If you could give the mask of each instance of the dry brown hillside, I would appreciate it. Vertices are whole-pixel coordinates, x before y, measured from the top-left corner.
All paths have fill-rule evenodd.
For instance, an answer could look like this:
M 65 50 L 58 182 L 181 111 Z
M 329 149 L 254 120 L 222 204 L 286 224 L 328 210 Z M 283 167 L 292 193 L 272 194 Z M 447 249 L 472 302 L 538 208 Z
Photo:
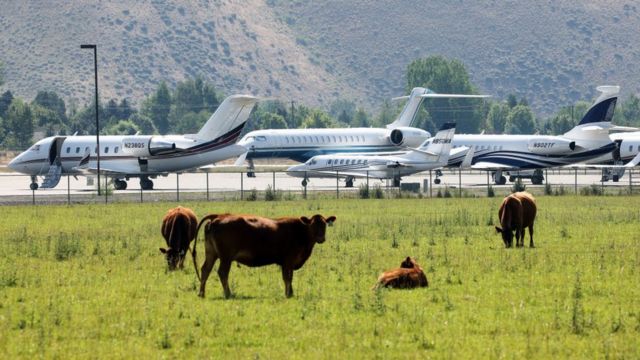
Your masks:
M 298 45 L 289 29 L 274 19 L 272 9 L 259 0 L 239 1 L 72 1 L 34 1 L 10 0 L 2 4 L 0 15 L 0 61 L 5 62 L 5 88 L 27 98 L 32 98 L 39 89 L 53 89 L 68 98 L 77 98 L 84 102 L 92 97 L 93 81 L 93 57 L 90 51 L 80 49 L 81 43 L 98 43 L 101 98 L 126 97 L 136 101 L 153 91 L 161 79 L 171 83 L 190 77 L 200 76 L 210 81 L 226 93 L 247 92 L 258 95 L 291 98 L 318 105 L 323 103 L 331 92 L 341 93 L 346 91 L 322 67 L 312 63 L 306 49 Z
M 462 59 L 481 91 L 503 98 L 508 92 L 527 97 L 538 113 L 547 114 L 578 99 L 592 99 L 597 84 L 621 84 L 626 93 L 640 91 L 640 4 L 630 0 L 554 1 L 442 0 L 416 1 L 312 0 L 126 1 L 62 1 L 6 0 L 0 8 L 0 60 L 6 64 L 5 87 L 26 98 L 32 98 L 39 89 L 51 89 L 85 103 L 92 95 L 92 58 L 90 52 L 79 48 L 83 42 L 97 42 L 99 46 L 100 87 L 103 98 L 124 97 L 137 101 L 155 89 L 159 81 L 166 80 L 171 84 L 188 77 L 201 76 L 227 93 L 242 92 L 302 101 L 312 105 L 324 105 L 338 97 L 356 100 L 360 103 L 378 104 L 380 100 L 405 93 L 405 67 L 414 59 L 436 54 Z

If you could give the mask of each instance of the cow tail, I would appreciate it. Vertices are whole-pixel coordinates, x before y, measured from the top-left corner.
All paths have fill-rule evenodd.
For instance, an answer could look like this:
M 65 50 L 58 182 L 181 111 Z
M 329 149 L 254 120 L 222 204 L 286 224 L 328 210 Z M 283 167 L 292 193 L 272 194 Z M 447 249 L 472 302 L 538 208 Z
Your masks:
M 201 277 L 198 268 L 197 263 L 196 250 L 197 240 L 200 228 L 205 221 L 207 220 L 211 221 L 217 218 L 219 216 L 216 214 L 211 214 L 202 218 L 199 223 L 196 230 L 196 235 L 195 235 L 193 248 L 192 255 L 195 271 L 196 275 L 197 275 L 198 281 L 201 281 Z

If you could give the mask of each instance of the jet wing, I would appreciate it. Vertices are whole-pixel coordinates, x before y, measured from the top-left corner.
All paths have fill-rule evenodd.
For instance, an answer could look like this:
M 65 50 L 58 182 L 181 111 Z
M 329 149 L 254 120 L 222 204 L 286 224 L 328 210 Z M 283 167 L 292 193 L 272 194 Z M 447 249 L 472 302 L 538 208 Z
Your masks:
M 471 169 L 482 170 L 505 170 L 516 169 L 516 168 L 503 164 L 490 162 L 482 161 L 481 161 L 471 165 Z
M 611 164 L 607 165 L 603 164 L 590 164 L 582 163 L 574 164 L 563 166 L 563 168 L 586 169 L 602 169 L 607 168 L 611 169 L 618 168 L 632 168 L 636 166 L 640 163 L 640 152 L 634 158 L 627 163 L 623 165 L 615 165 Z

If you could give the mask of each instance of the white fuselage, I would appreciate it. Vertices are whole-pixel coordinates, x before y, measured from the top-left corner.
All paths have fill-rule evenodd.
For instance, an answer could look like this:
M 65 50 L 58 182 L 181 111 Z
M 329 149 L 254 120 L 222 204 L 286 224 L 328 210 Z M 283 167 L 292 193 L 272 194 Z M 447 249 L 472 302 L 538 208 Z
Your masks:
M 531 169 L 557 167 L 585 161 L 610 153 L 616 146 L 606 137 L 596 136 L 591 139 L 586 138 L 575 140 L 562 136 L 528 135 L 476 135 L 456 134 L 453 139 L 453 147 L 457 148 L 462 146 L 473 148 L 474 154 L 472 164 L 481 162 L 501 165 L 506 168 L 519 169 Z M 465 154 L 450 157 L 448 166 L 459 166 Z M 575 142 L 575 149 L 566 148 L 560 148 L 561 145 L 570 143 Z
M 242 154 L 245 149 L 232 143 L 234 139 L 219 139 L 215 141 L 202 141 L 178 135 L 168 136 L 100 136 L 100 164 L 102 171 L 114 174 L 114 177 L 137 176 L 141 175 L 180 171 L 210 164 Z M 58 160 L 63 173 L 69 174 L 80 173 L 78 167 L 82 159 L 88 154 L 88 162 L 86 166 L 90 168 L 97 167 L 96 136 L 58 136 L 43 139 L 12 160 L 9 165 L 13 170 L 30 175 L 45 175 L 51 166 Z M 144 153 L 152 139 L 170 142 L 176 145 L 177 150 L 168 150 L 163 153 L 152 155 Z M 125 148 L 124 139 L 139 139 L 140 148 Z
M 428 132 L 418 128 L 399 128 L 395 129 L 375 128 L 328 128 L 324 129 L 299 129 L 259 130 L 253 131 L 244 136 L 238 143 L 247 149 L 247 159 L 272 158 L 286 158 L 303 162 L 317 155 L 340 153 L 366 153 L 375 152 L 398 151 L 406 147 L 417 147 L 431 136 Z M 401 134 L 402 138 L 393 136 L 393 134 Z
M 624 164 L 634 158 L 640 151 L 640 132 L 630 132 L 626 133 L 616 133 L 610 134 L 611 141 L 619 141 L 620 159 Z M 609 153 L 593 159 L 587 162 L 593 164 L 608 164 L 614 162 L 613 153 Z

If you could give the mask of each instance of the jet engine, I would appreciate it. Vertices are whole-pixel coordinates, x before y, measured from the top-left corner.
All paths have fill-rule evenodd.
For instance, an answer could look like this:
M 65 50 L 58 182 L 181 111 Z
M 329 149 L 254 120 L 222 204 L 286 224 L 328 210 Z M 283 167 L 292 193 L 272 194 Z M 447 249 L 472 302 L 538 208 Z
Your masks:
M 390 131 L 387 136 L 389 143 L 395 146 L 399 146 L 418 147 L 425 141 L 431 137 L 430 133 L 424 130 L 416 128 L 404 127 L 399 127 Z
M 575 150 L 576 146 L 575 141 L 565 139 L 558 137 L 551 136 L 547 137 L 537 137 L 528 141 L 528 150 L 535 154 L 548 155 L 557 155 L 566 154 L 571 152 Z
M 122 148 L 124 152 L 140 157 L 145 157 L 159 155 L 174 152 L 176 148 L 176 144 L 160 137 L 144 136 L 128 136 L 123 139 L 122 144 Z

